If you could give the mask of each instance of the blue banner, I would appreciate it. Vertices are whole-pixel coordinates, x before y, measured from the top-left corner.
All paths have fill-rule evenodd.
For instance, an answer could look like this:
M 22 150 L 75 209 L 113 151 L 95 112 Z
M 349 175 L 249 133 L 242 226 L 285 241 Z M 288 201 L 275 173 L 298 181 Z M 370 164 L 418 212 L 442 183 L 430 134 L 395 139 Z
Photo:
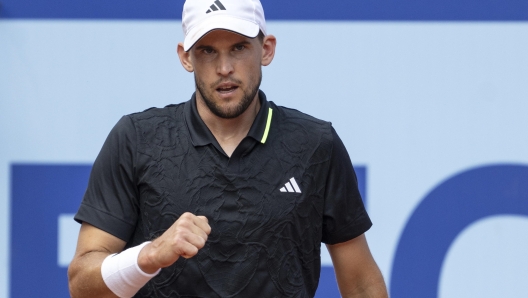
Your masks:
M 267 20 L 300 20 L 355 21 L 528 21 L 528 1 L 524 0 L 411 0 L 353 0 L 349 1 L 325 0 L 280 0 L 262 0 L 266 14 Z M 39 0 L 0 0 L 0 18 L 5 19 L 129 19 L 166 20 L 181 19 L 183 0 Z
M 69 297 L 68 292 L 67 267 L 58 265 L 58 260 L 59 218 L 60 214 L 74 214 L 79 206 L 86 187 L 91 167 L 87 165 L 52 165 L 16 164 L 11 167 L 12 178 L 11 187 L 12 194 L 11 209 L 11 269 L 10 273 L 11 287 L 10 297 L 14 298 L 33 297 Z M 80 226 L 71 219 L 71 225 Z M 73 244 L 77 240 L 73 238 Z

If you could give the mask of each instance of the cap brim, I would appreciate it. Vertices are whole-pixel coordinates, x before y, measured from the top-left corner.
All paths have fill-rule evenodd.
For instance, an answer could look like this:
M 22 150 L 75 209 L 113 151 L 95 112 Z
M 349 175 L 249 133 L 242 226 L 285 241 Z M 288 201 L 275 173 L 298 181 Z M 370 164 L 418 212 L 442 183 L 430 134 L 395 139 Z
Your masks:
M 258 24 L 250 21 L 231 17 L 223 15 L 220 15 L 214 18 L 210 18 L 200 24 L 193 27 L 188 33 L 185 38 L 184 43 L 184 51 L 189 51 L 196 42 L 208 33 L 213 30 L 220 29 L 232 31 L 239 34 L 252 38 L 258 36 L 260 28 Z

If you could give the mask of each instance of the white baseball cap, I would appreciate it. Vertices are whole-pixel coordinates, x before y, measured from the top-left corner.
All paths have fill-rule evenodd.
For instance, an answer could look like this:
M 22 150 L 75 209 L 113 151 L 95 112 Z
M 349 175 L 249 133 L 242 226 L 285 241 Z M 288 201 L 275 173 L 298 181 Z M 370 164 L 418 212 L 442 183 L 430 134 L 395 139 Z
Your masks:
M 265 18 L 263 8 L 259 0 L 186 0 L 183 8 L 182 21 L 183 31 L 185 36 L 184 43 L 184 50 L 188 51 L 198 40 L 211 31 L 217 29 L 223 29 L 235 32 L 250 38 L 255 38 L 259 33 L 259 29 L 266 36 L 266 29 Z

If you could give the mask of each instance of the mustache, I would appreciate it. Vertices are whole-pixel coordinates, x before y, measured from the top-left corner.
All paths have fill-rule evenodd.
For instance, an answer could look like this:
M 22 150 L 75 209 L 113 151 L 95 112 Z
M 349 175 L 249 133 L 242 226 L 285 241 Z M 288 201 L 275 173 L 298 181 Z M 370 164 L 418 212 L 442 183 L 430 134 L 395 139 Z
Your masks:
M 227 79 L 225 78 L 221 78 L 216 81 L 210 85 L 212 89 L 213 88 L 220 84 L 227 83 L 231 83 L 239 85 L 242 85 L 242 81 L 232 77 L 228 77 Z

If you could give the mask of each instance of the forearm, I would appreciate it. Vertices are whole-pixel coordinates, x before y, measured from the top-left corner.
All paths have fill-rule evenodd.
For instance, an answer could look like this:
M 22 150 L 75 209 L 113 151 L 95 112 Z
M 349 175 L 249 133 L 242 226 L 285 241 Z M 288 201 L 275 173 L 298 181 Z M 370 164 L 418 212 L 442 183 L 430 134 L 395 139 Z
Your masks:
M 387 298 L 388 295 L 383 277 L 379 268 L 373 258 L 369 250 L 364 234 L 346 242 L 327 246 L 333 261 L 337 281 L 341 295 L 345 298 L 358 298 L 362 297 L 369 298 Z
M 154 243 L 148 242 L 123 250 L 126 244 L 124 241 L 87 223 L 83 223 L 80 231 L 76 254 L 69 267 L 68 272 L 70 295 L 74 298 L 92 297 L 113 298 L 118 297 L 113 293 L 125 297 L 131 297 L 163 268 L 172 265 L 180 256 L 190 258 L 197 254 L 199 249 L 203 248 L 210 231 L 210 227 L 207 220 L 204 216 L 197 216 L 186 212 L 166 231 Z M 118 254 L 112 256 L 113 252 Z
M 388 295 L 384 280 L 379 269 L 375 263 L 371 261 L 370 265 L 364 268 L 363 272 L 354 272 L 357 274 L 353 274 L 350 272 L 341 272 L 337 276 L 337 281 L 342 298 L 387 298 Z
M 69 287 L 71 298 L 89 298 L 94 297 L 109 298 L 113 298 L 117 297 L 114 293 L 109 290 L 102 278 L 101 271 L 101 265 L 103 261 L 110 253 L 104 252 L 90 252 L 75 258 L 70 265 L 68 271 Z
M 339 286 L 342 298 L 387 298 L 388 295 L 384 281 L 382 280 L 372 280 L 366 283 L 362 284 L 361 283 L 354 287 L 347 287 L 347 285 Z

